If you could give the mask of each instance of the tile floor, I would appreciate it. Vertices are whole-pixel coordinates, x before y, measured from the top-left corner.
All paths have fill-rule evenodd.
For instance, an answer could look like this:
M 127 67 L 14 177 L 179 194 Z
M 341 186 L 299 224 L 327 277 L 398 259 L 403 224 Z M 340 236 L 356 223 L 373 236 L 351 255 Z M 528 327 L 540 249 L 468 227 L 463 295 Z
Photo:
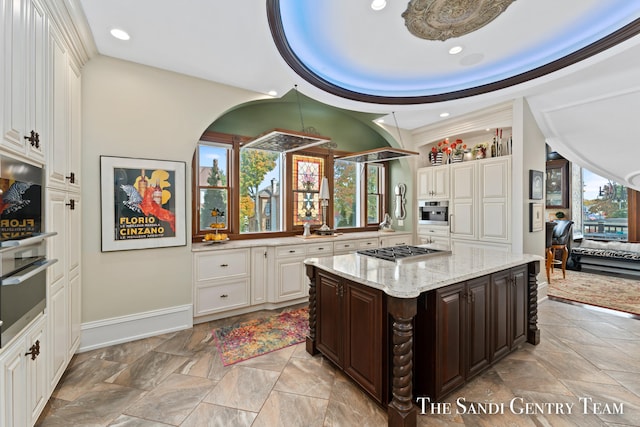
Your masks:
M 211 335 L 211 328 L 243 319 L 236 318 L 196 325 L 193 329 L 83 353 L 75 356 L 39 420 L 37 426 L 179 426 L 183 427 L 220 426 L 386 426 L 386 414 L 321 356 L 310 357 L 301 344 L 228 367 L 222 365 Z M 425 415 L 418 415 L 418 426 L 640 426 L 640 320 L 625 318 L 554 301 L 544 301 L 539 307 L 541 342 L 538 346 L 526 344 L 446 399 L 451 413 L 438 415 L 427 406 Z M 531 403 L 526 415 L 523 402 Z M 571 414 L 565 414 L 572 403 Z

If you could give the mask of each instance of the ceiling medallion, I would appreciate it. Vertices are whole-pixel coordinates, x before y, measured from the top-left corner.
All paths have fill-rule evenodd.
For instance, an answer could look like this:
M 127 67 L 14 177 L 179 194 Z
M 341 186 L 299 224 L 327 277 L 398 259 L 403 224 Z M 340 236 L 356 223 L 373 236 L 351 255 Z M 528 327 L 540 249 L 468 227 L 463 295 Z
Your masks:
M 402 16 L 405 20 L 405 24 L 409 31 L 417 37 L 429 40 L 445 40 L 467 34 L 482 28 L 502 13 L 514 0 L 410 0 L 406 9 Z

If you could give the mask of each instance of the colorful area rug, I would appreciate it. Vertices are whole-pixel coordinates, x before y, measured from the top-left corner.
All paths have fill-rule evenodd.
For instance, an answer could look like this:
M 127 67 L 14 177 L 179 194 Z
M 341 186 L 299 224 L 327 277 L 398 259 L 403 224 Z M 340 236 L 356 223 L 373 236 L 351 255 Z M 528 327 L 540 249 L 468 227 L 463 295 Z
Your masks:
M 566 270 L 566 279 L 562 278 L 561 270 L 555 268 L 547 293 L 549 297 L 570 301 L 632 314 L 640 315 L 640 281 L 638 280 Z
M 308 307 L 287 311 L 262 319 L 256 319 L 213 330 L 214 338 L 224 366 L 230 365 L 293 345 L 304 341 L 309 329 L 308 318 Z

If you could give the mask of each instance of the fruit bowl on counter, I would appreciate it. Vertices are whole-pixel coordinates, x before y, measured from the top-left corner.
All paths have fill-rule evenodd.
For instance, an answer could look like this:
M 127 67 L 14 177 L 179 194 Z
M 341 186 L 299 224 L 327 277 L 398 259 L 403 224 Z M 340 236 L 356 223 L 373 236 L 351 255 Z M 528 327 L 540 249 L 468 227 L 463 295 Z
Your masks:
M 204 237 L 203 242 L 208 243 L 221 243 L 225 242 L 229 240 L 228 235 L 225 233 L 220 233 L 217 232 L 213 233 L 209 233 L 204 235 Z

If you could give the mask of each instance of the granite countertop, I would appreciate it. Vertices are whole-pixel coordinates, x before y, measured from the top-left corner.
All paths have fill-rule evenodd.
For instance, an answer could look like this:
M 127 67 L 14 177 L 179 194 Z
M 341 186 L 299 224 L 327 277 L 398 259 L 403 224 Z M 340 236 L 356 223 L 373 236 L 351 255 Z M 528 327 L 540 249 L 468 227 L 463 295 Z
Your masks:
M 528 263 L 534 261 L 540 261 L 544 259 L 537 255 L 508 253 L 501 250 L 466 247 L 462 247 L 450 254 L 439 254 L 429 258 L 412 261 L 405 259 L 403 263 L 399 264 L 354 253 L 327 257 L 308 258 L 304 262 L 326 271 L 365 285 L 384 291 L 388 295 L 401 298 L 413 298 L 424 292 Z
M 192 246 L 192 252 L 245 248 L 268 246 L 297 245 L 328 242 L 333 242 L 345 240 L 390 237 L 404 235 L 412 235 L 412 232 L 401 231 L 391 232 L 369 231 L 371 232 L 338 233 L 333 236 L 322 237 L 314 235 L 305 238 L 301 236 L 281 237 L 258 239 L 248 239 L 227 241 L 223 243 L 213 243 L 209 242 L 203 243 L 194 243 Z

